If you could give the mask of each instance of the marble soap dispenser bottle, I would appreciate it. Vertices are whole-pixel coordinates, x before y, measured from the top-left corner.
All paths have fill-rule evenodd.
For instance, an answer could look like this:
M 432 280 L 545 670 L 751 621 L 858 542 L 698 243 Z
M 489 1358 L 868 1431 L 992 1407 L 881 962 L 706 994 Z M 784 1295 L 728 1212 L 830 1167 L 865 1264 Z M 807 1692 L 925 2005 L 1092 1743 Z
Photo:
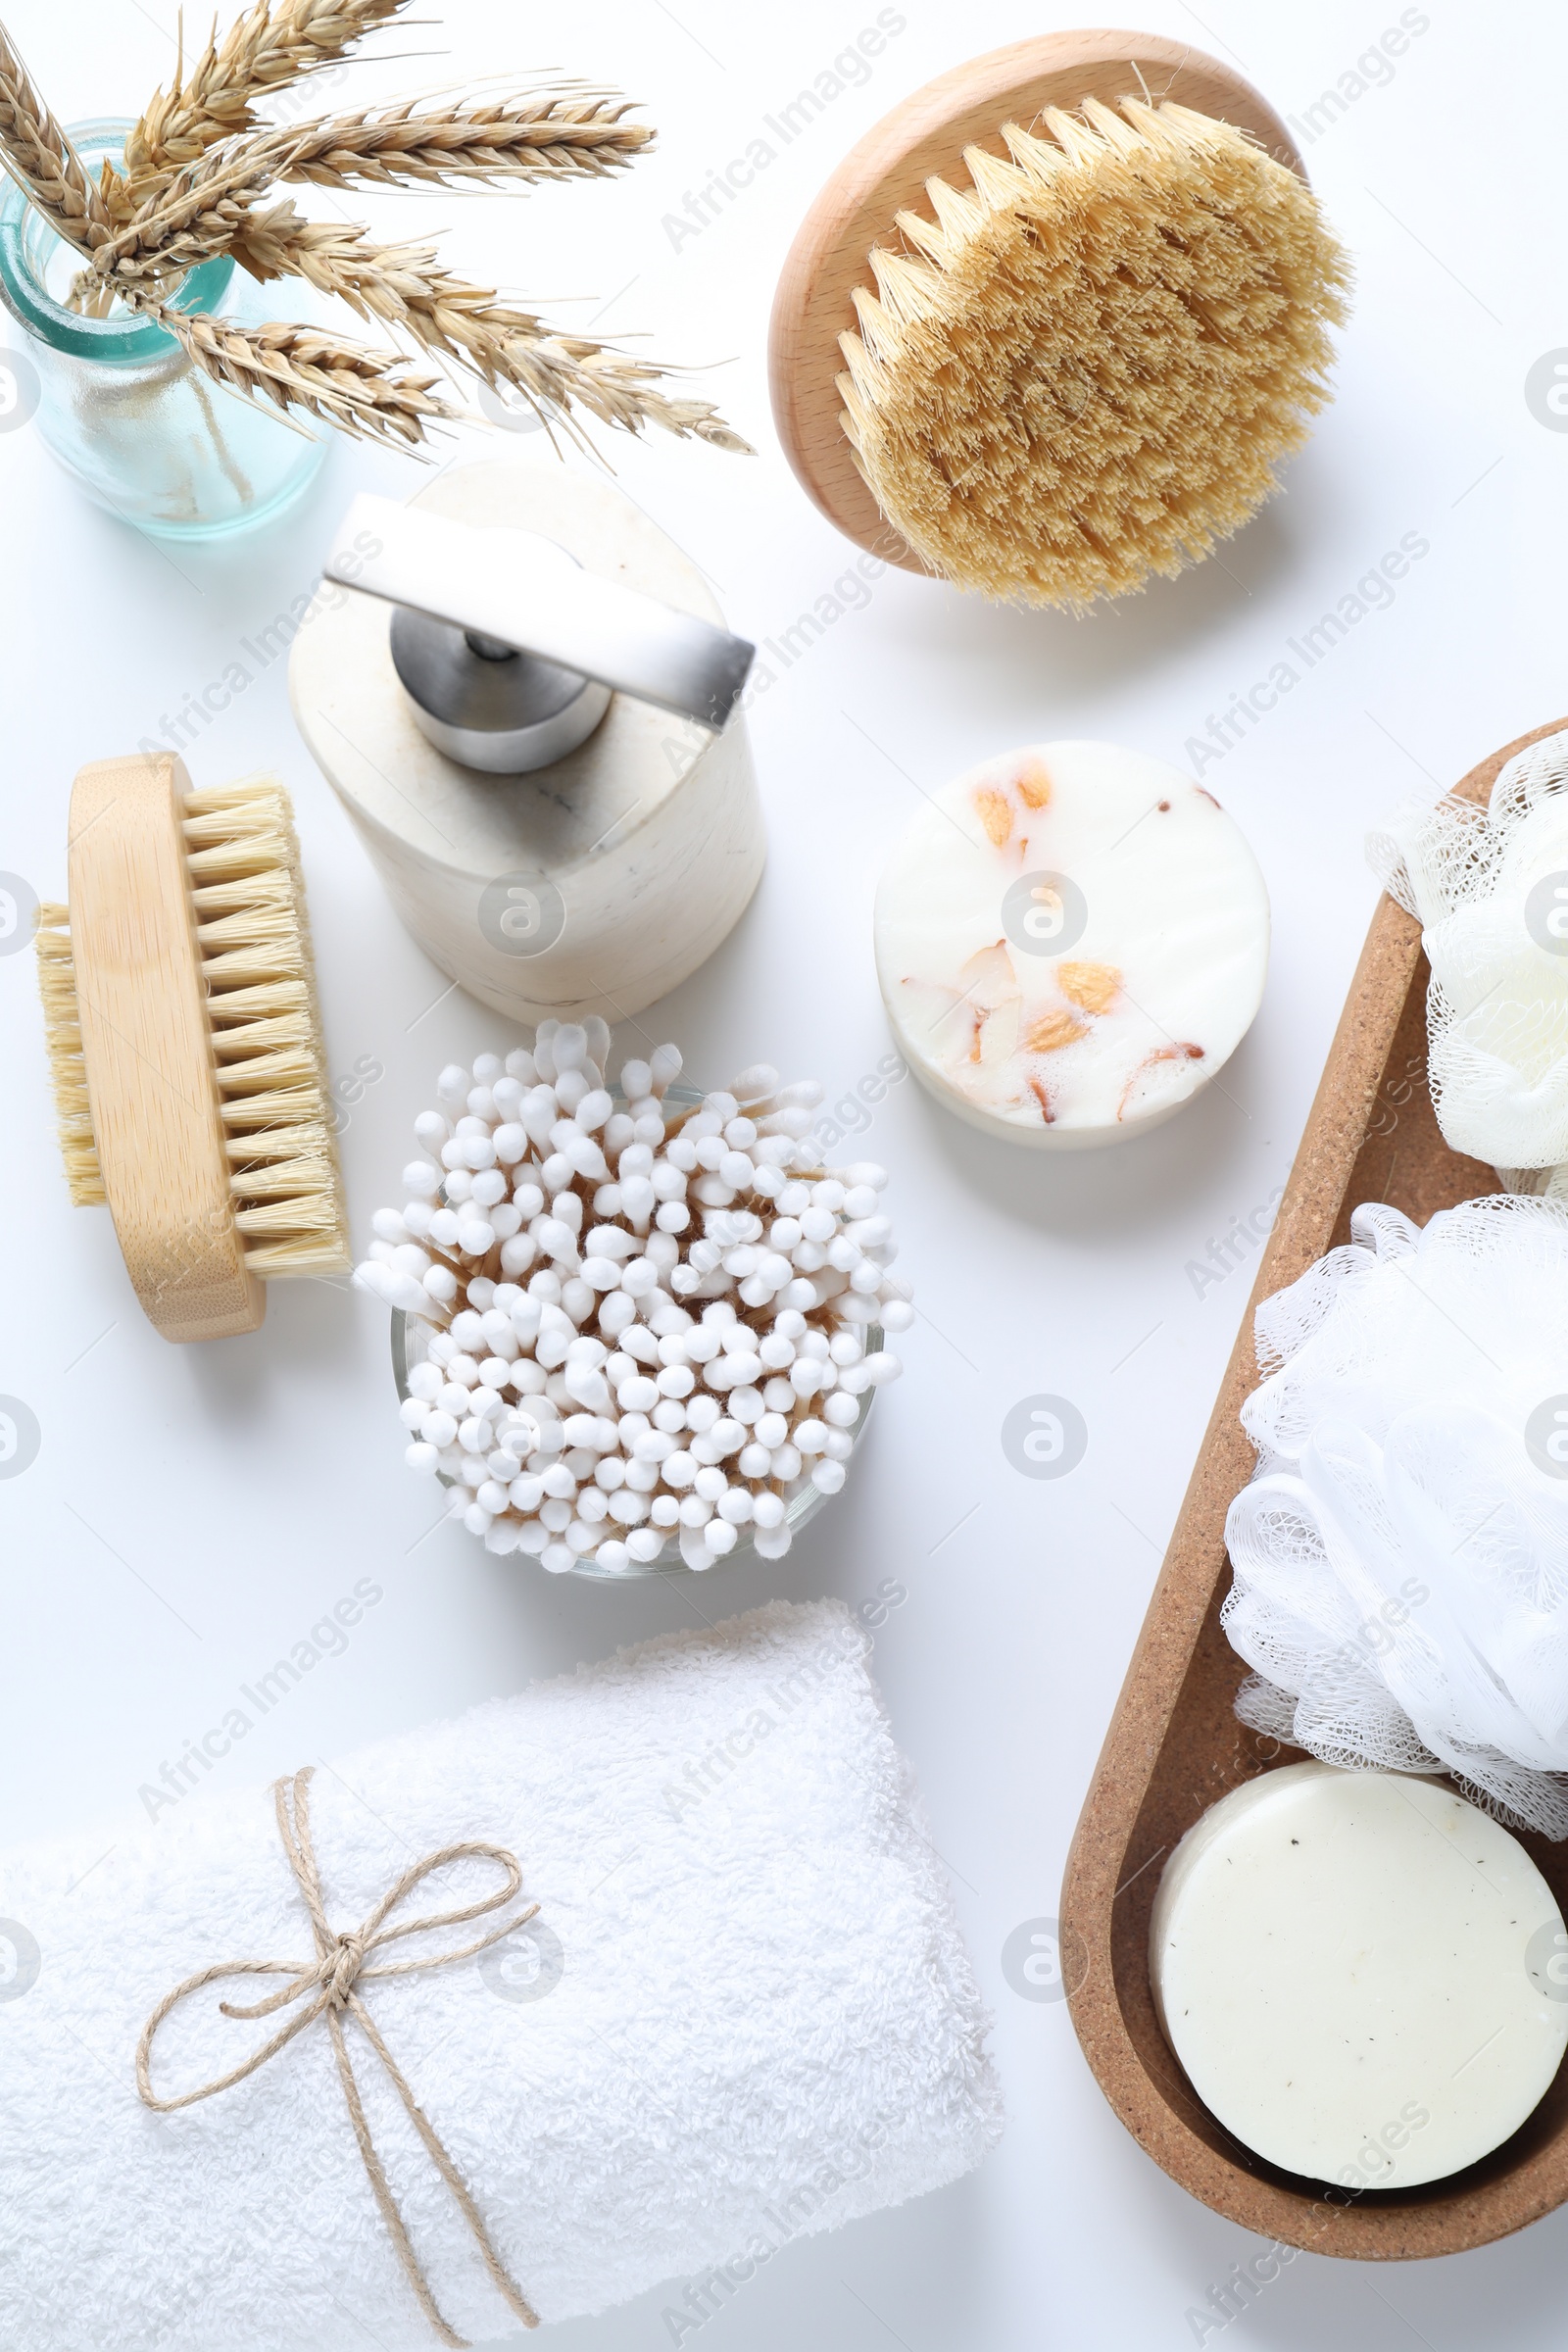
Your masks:
M 353 591 L 321 606 L 291 648 L 289 691 L 305 743 L 350 813 L 399 915 L 442 970 L 482 1002 L 520 1023 L 597 1013 L 614 1022 L 668 993 L 710 956 L 737 922 L 760 880 L 766 841 L 740 698 L 755 649 L 727 632 L 701 572 L 639 510 L 611 485 L 568 470 L 493 461 L 447 470 L 408 504 L 361 496 L 335 531 L 323 577 Z

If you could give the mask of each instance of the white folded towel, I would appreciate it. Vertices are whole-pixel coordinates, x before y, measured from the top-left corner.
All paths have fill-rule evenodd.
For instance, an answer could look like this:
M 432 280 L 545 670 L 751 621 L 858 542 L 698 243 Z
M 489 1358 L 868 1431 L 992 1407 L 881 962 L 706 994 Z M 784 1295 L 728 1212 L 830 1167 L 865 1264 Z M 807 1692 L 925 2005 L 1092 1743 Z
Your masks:
M 539 1917 L 479 1958 L 360 1987 L 366 2006 L 473 2194 L 501 2260 L 545 2321 L 598 2312 L 662 2280 L 733 2264 L 732 2281 L 790 2235 L 828 2229 L 956 2179 L 977 2163 L 1002 2127 L 982 2007 L 943 1878 L 866 1665 L 867 1640 L 839 1605 L 772 1603 L 705 1635 L 669 1637 L 318 1770 L 310 1792 L 315 1844 L 332 1928 L 354 1930 L 410 1864 L 456 1838 L 489 1839 L 515 1852 Z M 402 2352 L 434 2344 L 368 2185 L 322 2019 L 239 2084 L 178 2114 L 157 2115 L 137 2097 L 133 2054 L 148 2012 L 183 1978 L 223 1960 L 313 1960 L 310 1926 L 266 1791 L 189 1799 L 99 1861 L 101 1841 L 29 1848 L 0 1859 L 0 2342 L 25 2352 L 307 2352 L 364 2342 Z M 365 2036 L 346 2029 L 368 2118 L 420 2265 L 446 2320 L 477 2342 L 519 2331 Z M 242 2025 L 217 2014 L 218 1999 L 259 2000 L 283 1983 L 277 1976 L 218 1983 L 168 2018 L 152 2054 L 155 2089 L 167 2096 L 227 2071 L 289 2016 Z M 498 1871 L 464 1860 L 423 1882 L 400 1916 L 426 1916 L 492 1890 Z M 471 1940 L 497 1922 L 395 1945 L 389 1959 Z

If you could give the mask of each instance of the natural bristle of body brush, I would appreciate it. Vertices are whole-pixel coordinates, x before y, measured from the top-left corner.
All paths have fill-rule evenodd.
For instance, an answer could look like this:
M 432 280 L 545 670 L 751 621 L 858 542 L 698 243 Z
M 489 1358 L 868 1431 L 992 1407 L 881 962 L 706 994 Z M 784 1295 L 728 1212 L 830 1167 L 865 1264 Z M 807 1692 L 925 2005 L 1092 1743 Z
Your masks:
M 230 1171 L 229 1182 L 249 1270 L 266 1278 L 347 1270 L 352 1261 L 338 1167 L 297 844 L 288 795 L 275 779 L 259 777 L 185 795 L 183 826 Z
M 292 813 L 284 787 L 267 776 L 192 792 L 182 763 L 167 757 L 102 761 L 80 771 L 73 794 L 70 906 L 41 910 L 37 954 L 62 1141 L 74 1201 L 108 1201 L 130 1277 L 149 1319 L 172 1341 L 226 1336 L 255 1329 L 265 1314 L 264 1279 L 348 1270 L 350 1255 Z
M 1180 106 L 1123 99 L 1120 114 L 1091 98 L 1077 115 L 1045 109 L 1040 138 L 1009 122 L 1002 133 L 1011 161 L 969 148 L 970 190 L 928 182 L 933 221 L 904 212 L 897 223 L 909 252 L 869 255 L 877 289 L 854 292 L 860 332 L 843 334 L 845 427 L 876 504 L 932 571 L 995 598 L 1081 611 L 1202 560 L 1277 488 L 1276 464 L 1301 446 L 1329 395 L 1330 327 L 1343 321 L 1349 269 L 1304 182 L 1241 130 Z
M 50 1062 L 59 1140 L 73 1205 L 102 1205 L 107 1198 L 93 1137 L 78 1018 L 68 908 L 50 902 L 39 906 L 35 941 L 40 992 L 44 1010 L 46 1047 Z

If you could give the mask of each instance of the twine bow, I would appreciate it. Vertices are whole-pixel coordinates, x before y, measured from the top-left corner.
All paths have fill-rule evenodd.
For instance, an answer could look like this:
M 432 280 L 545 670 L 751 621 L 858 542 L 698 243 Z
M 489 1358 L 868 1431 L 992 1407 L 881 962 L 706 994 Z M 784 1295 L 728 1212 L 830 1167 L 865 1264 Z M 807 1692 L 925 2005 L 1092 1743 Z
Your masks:
M 469 2190 L 377 2030 L 358 1990 L 360 1983 L 456 1964 L 494 1944 L 538 1912 L 535 1903 L 473 1942 L 429 1956 L 370 1965 L 371 1955 L 402 1937 L 466 1924 L 500 1908 L 520 1891 L 522 1873 L 514 1856 L 507 1848 L 477 1839 L 443 1845 L 407 1870 L 356 1930 L 339 1934 L 329 1926 L 310 1829 L 309 1787 L 314 1768 L 306 1768 L 272 1787 L 279 1836 L 312 1921 L 318 1954 L 313 1962 L 236 1961 L 214 1964 L 186 1979 L 164 1997 L 149 2017 L 137 2046 L 136 2072 L 139 2094 L 148 2108 L 167 2113 L 197 2103 L 245 2080 L 314 2023 L 324 2017 L 358 2145 L 386 2227 L 425 2317 L 441 2341 L 455 2352 L 466 2352 L 466 2341 L 443 2319 L 410 2238 L 368 2126 L 344 2033 L 345 2013 L 360 2027 L 387 2072 L 422 2142 L 451 2190 L 480 2249 L 491 2279 L 524 2327 L 535 2328 L 539 2320 L 496 2254 Z M 152 2087 L 149 2058 L 159 2027 L 183 2000 L 217 1980 L 263 1974 L 284 1975 L 290 1982 L 254 2005 L 220 2002 L 220 2014 L 237 2019 L 264 2018 L 295 2002 L 306 2003 L 293 2018 L 239 2066 L 178 2096 L 161 2098 Z M 385 1920 L 416 1886 L 447 1862 L 468 1856 L 494 1860 L 506 1874 L 506 1887 L 465 1907 L 389 1928 Z

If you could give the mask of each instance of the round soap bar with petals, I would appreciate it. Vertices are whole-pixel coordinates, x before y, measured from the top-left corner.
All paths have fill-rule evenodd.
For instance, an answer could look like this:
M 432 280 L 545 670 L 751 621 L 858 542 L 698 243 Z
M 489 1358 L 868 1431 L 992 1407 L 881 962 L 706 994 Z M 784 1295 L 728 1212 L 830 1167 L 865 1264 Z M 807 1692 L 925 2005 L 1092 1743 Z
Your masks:
M 1157 1890 L 1151 1927 L 1151 1981 L 1163 2033 L 1205 2106 L 1249 2148 L 1285 2171 L 1355 2189 L 1404 2189 L 1462 2171 L 1509 2137 L 1537 2106 L 1555 2077 L 1568 2036 L 1568 1933 L 1547 1884 L 1515 1837 L 1443 1785 L 1411 1776 L 1306 1763 L 1267 1773 L 1218 1801 L 1176 1846 Z
M 1164 763 L 1106 743 L 1062 741 L 1012 751 L 935 792 L 895 848 L 876 895 L 875 947 L 879 980 L 896 1037 L 915 1076 L 960 1118 L 1007 1140 L 1050 1149 L 1107 1144 L 1153 1127 L 1201 1091 L 1232 1053 L 1258 1011 L 1267 965 L 1270 910 L 1261 872 L 1242 833 L 1209 793 Z

